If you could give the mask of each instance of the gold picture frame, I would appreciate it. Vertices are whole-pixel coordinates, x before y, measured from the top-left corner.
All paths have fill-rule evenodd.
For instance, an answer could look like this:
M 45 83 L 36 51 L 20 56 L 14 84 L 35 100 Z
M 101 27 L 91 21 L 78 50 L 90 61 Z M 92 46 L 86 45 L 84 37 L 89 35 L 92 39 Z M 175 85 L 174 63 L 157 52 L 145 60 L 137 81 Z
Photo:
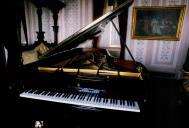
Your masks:
M 185 11 L 185 6 L 171 6 L 161 7 L 153 6 L 147 7 L 148 6 L 143 6 L 141 7 L 133 7 L 132 25 L 131 36 L 132 34 L 132 39 L 149 40 L 180 40 L 180 37 L 183 23 Z

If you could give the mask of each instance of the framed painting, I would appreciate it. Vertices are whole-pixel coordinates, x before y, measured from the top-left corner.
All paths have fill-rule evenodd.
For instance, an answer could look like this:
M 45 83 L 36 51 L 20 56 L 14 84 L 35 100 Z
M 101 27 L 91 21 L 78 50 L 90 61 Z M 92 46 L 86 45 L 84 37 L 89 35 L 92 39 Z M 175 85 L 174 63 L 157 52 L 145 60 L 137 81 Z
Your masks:
M 132 26 L 132 39 L 154 40 L 179 40 L 180 38 L 182 28 L 183 20 L 184 20 L 185 6 L 171 6 L 169 7 L 133 7 Z

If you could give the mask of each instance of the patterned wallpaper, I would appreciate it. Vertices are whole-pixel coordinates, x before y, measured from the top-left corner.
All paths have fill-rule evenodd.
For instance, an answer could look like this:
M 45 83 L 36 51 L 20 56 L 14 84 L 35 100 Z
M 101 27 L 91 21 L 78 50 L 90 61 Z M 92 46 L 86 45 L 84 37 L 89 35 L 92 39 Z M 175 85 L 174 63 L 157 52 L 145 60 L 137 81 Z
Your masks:
M 92 22 L 93 15 L 92 8 L 92 0 L 61 0 L 65 2 L 66 6 L 64 9 L 59 12 L 59 17 L 60 17 L 58 22 L 59 22 L 59 41 L 61 41 L 65 39 L 85 26 Z M 79 47 L 91 47 L 91 40 L 80 45 Z
M 87 25 L 92 22 L 93 15 L 92 8 L 92 0 L 59 0 L 66 4 L 66 7 L 65 7 L 59 11 L 58 16 L 58 24 L 59 28 L 58 37 L 58 42 L 62 41 L 63 40 L 83 27 Z M 25 10 L 26 20 L 28 32 L 27 32 L 29 40 L 29 44 L 33 44 L 37 39 L 37 36 L 36 31 L 38 31 L 38 19 L 36 11 L 37 10 L 34 4 L 33 4 L 29 1 L 25 1 Z M 52 26 L 54 25 L 53 17 L 52 16 L 52 12 L 48 9 L 43 7 L 42 10 L 42 29 L 45 33 L 45 38 L 44 40 L 50 43 L 54 41 L 54 35 Z M 25 40 L 23 36 L 22 37 L 22 42 L 25 42 Z
M 178 73 L 182 68 L 183 63 L 184 63 L 189 45 L 189 36 L 187 36 L 187 33 L 189 33 L 189 0 L 139 0 L 135 0 L 133 4 L 129 9 L 129 14 L 127 30 L 127 44 L 131 50 L 135 59 L 140 62 L 144 64 L 149 70 L 154 71 L 170 73 Z M 132 7 L 137 6 L 172 6 L 174 5 L 186 5 L 186 9 L 185 14 L 182 30 L 181 37 L 179 41 L 175 41 L 155 40 L 141 40 L 131 39 L 131 35 L 132 17 Z M 127 52 L 126 53 L 126 59 L 130 59 L 130 58 Z

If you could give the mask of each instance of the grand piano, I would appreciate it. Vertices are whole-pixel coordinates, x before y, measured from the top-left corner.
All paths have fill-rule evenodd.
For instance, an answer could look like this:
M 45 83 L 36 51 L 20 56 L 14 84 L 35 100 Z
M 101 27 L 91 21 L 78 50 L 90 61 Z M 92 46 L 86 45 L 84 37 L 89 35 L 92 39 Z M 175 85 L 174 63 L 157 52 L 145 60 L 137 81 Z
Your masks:
M 58 127 L 62 126 L 77 127 L 101 127 L 98 125 L 114 124 L 120 126 L 127 121 L 127 125 L 135 125 L 134 121 L 139 121 L 140 123 L 135 124 L 139 124 L 143 122 L 143 106 L 145 99 L 145 90 L 147 75 L 147 70 L 145 66 L 135 60 L 126 44 L 123 44 L 133 60 L 125 60 L 112 56 L 110 52 L 106 49 L 96 48 L 83 48 L 77 47 L 81 44 L 97 35 L 103 31 L 102 29 L 110 22 L 114 25 L 113 19 L 127 9 L 132 4 L 133 0 L 128 0 L 112 11 L 104 15 L 61 42 L 56 46 L 52 48 L 41 56 L 37 61 L 21 66 L 19 70 L 21 84 L 18 95 L 19 95 L 19 101 L 23 108 L 22 111 L 30 119 L 29 123 L 33 123 L 36 121 L 43 121 L 49 127 Z M 84 123 L 88 121 L 94 125 L 89 126 Z M 120 34 L 117 28 L 115 28 L 119 34 Z

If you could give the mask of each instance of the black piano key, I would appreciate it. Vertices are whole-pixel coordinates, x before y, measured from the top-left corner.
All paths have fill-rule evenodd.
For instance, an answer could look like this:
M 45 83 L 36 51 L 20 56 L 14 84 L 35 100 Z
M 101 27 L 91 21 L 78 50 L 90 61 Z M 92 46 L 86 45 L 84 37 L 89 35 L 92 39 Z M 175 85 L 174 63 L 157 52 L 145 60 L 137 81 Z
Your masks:
M 98 97 L 96 97 L 95 102 L 98 102 Z
M 75 95 L 74 93 L 71 97 L 71 99 L 74 99 Z
M 114 103 L 113 102 L 113 99 L 110 99 L 110 104 Z
M 91 98 L 92 96 L 89 92 L 87 100 L 88 102 Z
M 103 103 L 105 103 L 106 99 L 104 97 L 103 99 Z
M 118 104 L 118 102 L 115 98 L 115 104 Z
M 122 105 L 122 101 L 120 99 L 119 102 L 120 100 L 119 105 Z
M 114 98 L 113 100 L 113 104 L 116 104 L 116 100 Z
M 66 94 L 67 93 L 62 93 L 64 94 L 60 97 L 64 98 Z
M 61 96 L 64 98 L 65 98 L 67 94 L 68 93 L 63 93 L 65 94 Z
M 122 100 L 122 103 L 125 107 L 125 100 Z
M 132 106 L 136 106 L 135 105 L 134 101 L 131 101 Z
M 128 106 L 132 106 L 132 104 L 130 100 L 127 100 L 127 104 Z
M 28 92 L 28 93 L 32 93 L 36 90 L 32 89 L 29 91 Z
M 81 96 L 80 94 L 77 98 L 79 100 Z
M 59 93 L 54 96 L 59 97 L 63 94 L 59 92 Z
M 54 93 L 56 92 L 51 92 L 50 96 L 54 96 Z
M 60 93 L 56 96 L 59 97 L 64 93 Z
M 99 102 L 101 102 L 101 99 L 103 98 L 99 98 Z
M 85 93 L 83 93 L 81 100 L 84 100 L 85 98 Z
M 89 99 L 90 102 L 94 96 L 92 93 Z
M 130 105 L 131 107 L 132 105 L 132 101 L 129 101 Z
M 53 92 L 52 91 L 51 96 L 53 96 L 57 93 L 55 92 Z
M 116 100 L 114 98 L 113 100 L 113 104 L 116 104 Z
M 43 91 L 39 94 L 42 95 L 46 92 L 44 91 Z
M 97 100 L 96 99 L 96 96 L 95 95 L 93 101 Z
M 55 96 L 57 97 L 61 97 L 62 94 L 64 94 L 60 92 Z
M 120 105 L 124 105 L 124 104 L 123 100 L 120 100 Z
M 48 92 L 46 91 L 44 91 L 40 94 L 43 95 Z
M 82 92 L 79 98 L 79 100 L 82 100 L 83 96 L 83 94 Z
M 50 92 L 46 95 L 51 96 L 52 92 Z
M 71 93 L 66 97 L 69 98 L 70 98 L 71 94 Z
M 69 98 L 70 97 L 70 93 L 69 92 L 66 96 L 66 98 Z
M 87 97 L 87 93 L 84 93 L 83 97 L 82 101 L 83 100 Z
M 99 97 L 97 97 L 96 102 L 99 102 Z
M 52 96 L 55 96 L 57 93 L 58 92 L 53 92 Z
M 132 101 L 130 101 L 130 105 L 133 106 L 134 106 L 134 102 Z
M 127 106 L 130 106 L 130 103 L 128 99 L 127 102 Z
M 55 95 L 55 97 L 58 97 L 60 93 L 57 92 Z
M 27 89 L 23 92 L 28 93 L 33 89 Z
M 35 93 L 35 94 L 39 94 L 43 92 L 40 90 L 37 90 Z
M 73 98 L 74 100 L 77 96 L 77 95 L 76 93 Z
M 108 103 L 108 99 L 106 97 L 106 103 Z
M 29 93 L 33 93 L 37 90 L 35 90 L 34 89 L 29 92 Z
M 35 90 L 33 93 L 33 94 L 37 94 L 38 90 Z
M 65 93 L 67 94 L 63 97 L 66 98 L 70 95 L 67 93 Z
M 46 91 L 42 94 L 45 95 L 46 95 L 50 92 L 48 91 Z
M 77 93 L 74 97 L 75 100 L 78 95 L 77 96 Z
M 67 99 L 70 95 L 70 93 L 67 93 L 66 97 Z

